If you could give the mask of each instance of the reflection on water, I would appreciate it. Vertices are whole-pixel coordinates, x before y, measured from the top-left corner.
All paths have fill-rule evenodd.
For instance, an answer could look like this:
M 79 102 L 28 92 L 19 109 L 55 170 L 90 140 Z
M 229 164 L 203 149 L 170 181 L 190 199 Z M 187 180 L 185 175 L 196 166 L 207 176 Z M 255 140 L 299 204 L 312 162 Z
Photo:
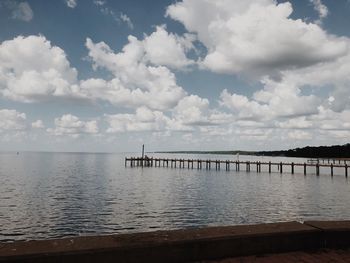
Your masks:
M 350 219 L 350 197 L 349 184 L 341 170 L 332 178 L 324 171 L 318 177 L 313 174 L 304 176 L 301 171 L 294 174 L 264 173 L 255 173 L 253 168 L 248 174 L 241 168 L 240 172 L 223 170 L 217 171 L 159 168 L 124 168 L 124 154 L 42 153 L 0 153 L 0 241 L 22 240 L 98 234 L 149 231 L 163 229 L 172 229 L 205 226 L 241 224 L 297 220 L 301 221 L 315 219 Z M 206 155 L 201 158 L 225 159 L 235 157 Z M 261 162 L 270 159 L 267 157 L 254 157 Z M 240 155 L 241 160 L 255 158 Z M 305 162 L 293 158 L 294 162 Z M 196 155 L 189 158 L 198 158 Z

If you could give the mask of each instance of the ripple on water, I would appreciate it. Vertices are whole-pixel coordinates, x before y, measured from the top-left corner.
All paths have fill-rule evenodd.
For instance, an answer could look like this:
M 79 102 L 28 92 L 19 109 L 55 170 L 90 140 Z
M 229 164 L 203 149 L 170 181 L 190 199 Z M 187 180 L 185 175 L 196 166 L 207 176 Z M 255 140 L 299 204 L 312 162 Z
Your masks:
M 350 219 L 350 200 L 349 181 L 342 175 L 331 177 L 327 175 L 318 176 L 297 174 L 262 173 L 257 174 L 252 171 L 248 174 L 243 171 L 215 171 L 160 168 L 132 169 L 124 167 L 124 156 L 116 154 L 100 154 L 24 153 L 20 155 L 0 154 L 0 163 L 0 242 L 10 242 L 16 240 L 41 239 L 88 235 L 134 232 L 221 225 L 244 224 L 296 220 L 300 221 L 318 219 Z M 227 159 L 227 156 L 206 156 L 206 158 Z

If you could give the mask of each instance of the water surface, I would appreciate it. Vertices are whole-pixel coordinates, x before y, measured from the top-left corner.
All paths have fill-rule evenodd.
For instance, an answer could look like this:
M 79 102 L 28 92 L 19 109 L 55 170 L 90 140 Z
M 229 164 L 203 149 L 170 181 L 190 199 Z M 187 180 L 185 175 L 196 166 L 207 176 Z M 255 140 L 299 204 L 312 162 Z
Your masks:
M 308 175 L 304 176 L 301 169 L 297 169 L 294 175 L 290 174 L 287 167 L 284 174 L 279 174 L 276 169 L 270 174 L 263 171 L 256 174 L 254 166 L 248 174 L 241 165 L 241 172 L 218 170 L 176 169 L 159 167 L 137 168 L 124 167 L 124 157 L 132 154 L 41 153 L 0 153 L 0 241 L 39 239 L 85 235 L 108 234 L 197 227 L 274 222 L 295 220 L 300 221 L 309 220 L 350 219 L 350 191 L 349 183 L 342 170 L 335 170 L 336 175 L 332 178 L 326 169 L 321 169 L 321 176 L 316 176 L 312 168 L 308 168 Z M 239 156 L 243 160 L 305 162 L 301 159 Z M 207 156 L 175 155 L 179 158 L 228 159 L 234 160 L 236 156 Z

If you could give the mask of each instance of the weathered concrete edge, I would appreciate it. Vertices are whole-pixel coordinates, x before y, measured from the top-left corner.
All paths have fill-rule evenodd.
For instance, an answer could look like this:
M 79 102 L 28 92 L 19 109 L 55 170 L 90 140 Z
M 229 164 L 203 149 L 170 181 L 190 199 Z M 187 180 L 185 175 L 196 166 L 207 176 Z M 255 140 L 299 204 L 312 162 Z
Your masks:
M 304 224 L 314 228 L 318 229 L 322 232 L 323 240 L 323 247 L 328 248 L 349 248 L 350 246 L 350 221 L 305 221 Z
M 245 226 L 217 227 L 187 230 L 159 231 L 146 233 L 88 237 L 82 237 L 40 241 L 19 242 L 0 244 L 0 261 L 15 262 L 124 262 L 186 262 L 256 254 L 275 253 L 333 247 L 350 247 L 350 221 L 325 222 L 321 221 L 310 221 L 305 223 L 291 222 Z

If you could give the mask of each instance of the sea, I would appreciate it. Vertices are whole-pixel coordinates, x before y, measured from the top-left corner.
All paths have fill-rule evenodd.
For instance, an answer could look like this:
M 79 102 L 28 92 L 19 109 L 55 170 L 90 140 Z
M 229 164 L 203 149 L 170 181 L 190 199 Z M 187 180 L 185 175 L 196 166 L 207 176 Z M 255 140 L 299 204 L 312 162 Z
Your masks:
M 11 242 L 19 240 L 36 240 L 78 236 L 100 235 L 204 227 L 292 221 L 321 220 L 350 220 L 350 184 L 342 169 L 335 169 L 333 178 L 328 168 L 321 168 L 320 176 L 316 176 L 314 168 L 310 167 L 305 177 L 302 168 L 296 168 L 292 175 L 287 166 L 281 175 L 275 166 L 270 174 L 264 166 L 259 174 L 253 165 L 248 173 L 242 164 L 240 172 L 233 169 L 226 171 L 223 164 L 221 170 L 210 170 L 184 169 L 165 167 L 125 167 L 125 157 L 139 156 L 139 153 L 58 153 L 36 152 L 2 152 L 0 156 L 0 242 Z M 168 154 L 147 153 L 148 156 L 159 157 L 226 160 L 241 160 L 304 163 L 307 159 L 251 156 Z

